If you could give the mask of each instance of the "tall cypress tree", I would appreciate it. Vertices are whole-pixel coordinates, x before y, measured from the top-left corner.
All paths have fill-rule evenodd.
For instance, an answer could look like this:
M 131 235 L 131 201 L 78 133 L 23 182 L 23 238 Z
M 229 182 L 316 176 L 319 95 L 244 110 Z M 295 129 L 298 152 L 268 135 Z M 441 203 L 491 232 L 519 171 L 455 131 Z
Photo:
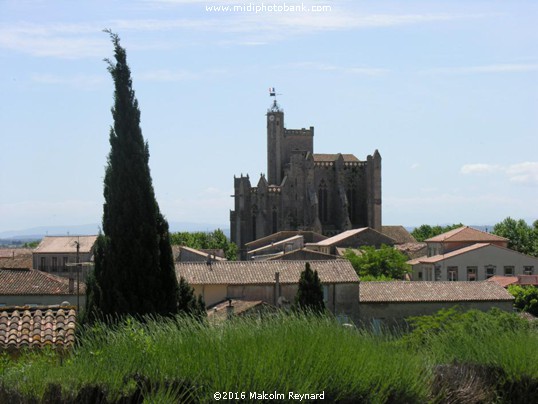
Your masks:
M 110 131 L 110 151 L 104 179 L 104 207 L 102 229 L 104 233 L 99 236 L 95 248 L 95 269 L 93 278 L 89 279 L 87 308 L 89 316 L 116 314 L 123 315 L 127 314 L 140 315 L 153 313 L 166 315 L 177 312 L 179 291 L 168 233 L 168 224 L 160 212 L 155 197 L 150 174 L 148 144 L 144 141 L 140 126 L 140 112 L 132 85 L 130 70 L 127 64 L 125 49 L 120 46 L 119 36 L 107 30 L 114 46 L 115 62 L 105 59 L 114 82 L 115 88 L 112 112 L 114 123 Z

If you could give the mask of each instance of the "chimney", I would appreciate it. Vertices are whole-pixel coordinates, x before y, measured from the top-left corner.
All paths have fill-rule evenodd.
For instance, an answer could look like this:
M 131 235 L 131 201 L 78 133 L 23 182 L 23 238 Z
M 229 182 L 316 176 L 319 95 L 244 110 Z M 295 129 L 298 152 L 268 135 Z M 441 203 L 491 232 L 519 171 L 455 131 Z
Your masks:
M 75 281 L 74 278 L 70 277 L 69 280 L 69 294 L 75 293 L 74 292 Z

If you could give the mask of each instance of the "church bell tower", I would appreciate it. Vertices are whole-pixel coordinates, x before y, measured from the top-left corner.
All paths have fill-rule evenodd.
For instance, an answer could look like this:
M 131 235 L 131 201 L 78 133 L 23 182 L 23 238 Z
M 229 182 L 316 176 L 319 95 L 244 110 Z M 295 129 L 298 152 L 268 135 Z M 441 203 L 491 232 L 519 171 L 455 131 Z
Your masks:
M 267 176 L 268 183 L 272 185 L 280 185 L 282 180 L 283 172 L 282 152 L 284 129 L 284 112 L 279 106 L 275 97 L 271 107 L 267 112 Z M 274 91 L 270 93 L 274 98 L 275 94 Z

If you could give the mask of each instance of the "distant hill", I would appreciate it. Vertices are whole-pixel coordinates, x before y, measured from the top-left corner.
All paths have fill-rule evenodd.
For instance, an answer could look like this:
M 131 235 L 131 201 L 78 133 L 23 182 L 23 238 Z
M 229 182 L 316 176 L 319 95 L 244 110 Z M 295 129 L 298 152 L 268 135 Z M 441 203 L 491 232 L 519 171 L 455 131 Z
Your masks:
M 54 226 L 42 226 L 19 230 L 8 231 L 0 232 L 0 245 L 5 244 L 9 244 L 14 241 L 19 241 L 23 242 L 42 239 L 45 236 L 78 235 L 93 235 L 98 234 L 100 225 L 96 224 L 86 224 L 84 225 Z M 199 231 L 206 232 L 210 232 L 220 228 L 228 238 L 230 234 L 230 230 L 227 226 L 207 223 L 175 222 L 169 222 L 170 232 L 180 232 L 184 231 L 195 232 Z

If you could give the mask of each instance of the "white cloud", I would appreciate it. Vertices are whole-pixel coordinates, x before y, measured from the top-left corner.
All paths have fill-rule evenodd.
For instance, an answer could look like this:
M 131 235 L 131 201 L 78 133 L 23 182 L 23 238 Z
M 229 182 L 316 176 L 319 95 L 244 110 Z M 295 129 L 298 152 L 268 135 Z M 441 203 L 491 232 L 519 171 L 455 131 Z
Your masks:
M 483 174 L 502 173 L 512 182 L 523 184 L 538 184 L 538 162 L 523 162 L 505 166 L 479 163 L 477 164 L 467 164 L 461 167 L 460 172 L 465 175 L 472 174 Z
M 506 171 L 510 181 L 518 183 L 527 184 L 538 184 L 538 162 L 522 162 L 524 163 L 515 164 L 508 167 Z
M 474 164 L 466 164 L 461 167 L 460 172 L 463 174 L 475 174 L 494 173 L 503 170 L 502 166 L 497 165 L 478 163 Z

